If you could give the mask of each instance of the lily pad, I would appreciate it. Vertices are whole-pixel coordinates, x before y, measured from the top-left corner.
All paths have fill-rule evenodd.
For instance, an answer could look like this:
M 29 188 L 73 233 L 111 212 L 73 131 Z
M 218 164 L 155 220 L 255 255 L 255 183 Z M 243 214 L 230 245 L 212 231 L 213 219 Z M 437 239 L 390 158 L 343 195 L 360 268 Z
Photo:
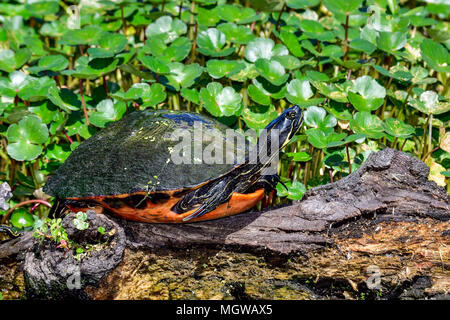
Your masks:
M 197 90 L 193 89 L 183 88 L 180 92 L 183 98 L 187 100 L 196 104 L 199 104 L 200 102 L 199 93 Z
M 16 124 L 9 125 L 6 135 L 8 140 L 7 153 L 14 159 L 20 161 L 28 161 L 36 159 L 42 152 L 43 148 L 42 144 L 46 142 L 49 136 L 47 126 L 43 124 L 40 118 L 36 116 L 25 116 Z
M 340 141 L 344 139 L 347 135 L 346 133 L 338 133 L 334 132 L 333 128 L 329 128 L 321 129 L 315 128 L 307 129 L 306 132 L 308 142 L 315 147 L 321 149 L 327 148 L 328 144 L 336 141 Z
M 383 130 L 384 132 L 383 122 L 375 115 L 370 114 L 369 112 L 364 111 L 362 112 L 358 112 L 354 115 L 354 119 L 350 120 L 350 126 L 352 130 L 356 133 L 363 134 L 370 138 L 374 139 L 378 139 L 384 136 Z
M 71 70 L 65 70 L 60 73 L 67 75 L 71 75 L 77 78 L 88 79 L 92 79 L 103 76 L 115 70 L 118 64 L 119 60 L 112 58 L 98 58 L 91 60 L 86 56 L 82 56 L 78 58 L 75 64 L 75 69 Z
M 305 124 L 310 127 L 324 129 L 322 128 L 332 127 L 336 126 L 337 122 L 336 118 L 332 115 L 327 115 L 326 110 L 320 107 L 314 106 L 310 106 L 304 112 L 304 118 Z
M 436 115 L 444 113 L 450 111 L 450 102 L 440 102 L 439 97 L 436 92 L 432 91 L 426 91 L 422 92 L 419 99 L 412 99 L 408 102 L 411 106 L 424 113 L 429 115 L 431 114 Z
M 94 25 L 89 25 L 79 29 L 67 29 L 63 36 L 59 41 L 60 44 L 67 45 L 95 45 L 102 36 L 103 32 L 100 26 Z
M 231 87 L 223 87 L 220 83 L 216 82 L 212 82 L 207 85 L 206 88 L 202 88 L 200 92 L 200 100 L 203 107 L 210 113 L 215 117 L 224 116 L 231 116 L 237 114 L 242 108 L 242 97 Z
M 44 71 L 52 71 L 57 72 L 66 69 L 69 63 L 69 62 L 64 56 L 60 55 L 47 55 L 49 56 L 45 56 L 40 59 L 37 66 L 31 67 L 28 68 L 28 71 L 32 73 L 38 73 Z
M 157 58 L 150 56 L 144 56 L 138 59 L 148 68 L 152 71 L 158 74 L 166 74 L 170 73 L 170 69 L 165 62 Z
M 31 51 L 25 47 L 24 49 L 20 49 L 15 52 L 9 49 L 3 50 L 0 51 L 0 70 L 4 71 L 9 73 L 20 68 L 24 64 L 26 63 L 31 56 Z
M 274 85 L 278 86 L 284 84 L 287 80 L 289 78 L 289 74 L 286 74 L 283 66 L 278 61 L 263 59 L 258 59 L 255 64 L 256 69 L 260 75 Z
M 225 34 L 227 40 L 233 43 L 238 44 L 240 45 L 249 43 L 249 42 L 255 38 L 255 36 L 248 27 L 240 25 L 237 25 L 233 23 L 223 23 L 219 25 L 218 24 L 217 29 L 220 31 Z
M 127 44 L 127 38 L 121 34 L 113 33 L 105 33 L 98 41 L 98 48 L 88 48 L 88 54 L 93 58 L 107 58 L 112 57 L 116 54 L 122 52 L 125 48 Z
M 292 54 L 297 57 L 303 57 L 304 53 L 301 46 L 297 36 L 293 33 L 290 32 L 286 30 L 282 30 L 280 34 L 280 38 L 287 47 Z
M 246 8 L 248 7 L 241 8 L 237 6 L 225 4 L 218 7 L 218 13 L 220 18 L 224 20 L 229 22 L 233 22 L 239 24 L 246 24 L 256 20 L 258 16 L 255 11 L 251 8 Z
M 227 56 L 231 54 L 235 51 L 235 47 L 224 48 L 226 43 L 226 39 L 225 34 L 217 29 L 213 28 L 210 28 L 206 30 L 201 32 L 197 37 L 198 51 L 205 55 L 214 57 L 218 57 Z
M 308 80 L 293 79 L 287 84 L 286 89 L 287 89 L 286 96 L 289 102 L 299 105 L 303 107 L 320 104 L 324 99 L 320 98 L 310 99 L 314 94 L 311 88 L 310 83 Z
M 348 92 L 348 98 L 354 107 L 359 111 L 372 111 L 377 109 L 383 104 L 386 93 L 385 88 L 379 85 L 377 81 L 369 76 L 363 76 L 355 80 L 353 88 L 354 92 Z
M 207 61 L 207 70 L 211 77 L 215 79 L 219 79 L 223 77 L 229 77 L 234 75 L 238 73 L 246 67 L 244 63 L 232 60 L 218 60 L 212 59 Z
M 301 151 L 303 152 L 287 153 L 285 154 L 290 157 L 291 157 L 293 161 L 298 162 L 306 162 L 311 160 L 312 158 L 312 157 L 309 153 L 305 152 Z
M 23 208 L 18 208 L 13 212 L 11 216 L 10 221 L 13 226 L 18 229 L 22 229 L 33 226 L 34 222 L 34 220 L 33 215 Z
M 245 108 L 242 114 L 242 118 L 249 128 L 256 130 L 263 129 L 273 120 L 278 116 L 278 113 L 273 105 L 268 106 L 252 106 Z
M 103 127 L 110 122 L 113 122 L 118 120 L 125 114 L 126 110 L 126 106 L 124 102 L 120 101 L 115 103 L 110 99 L 105 99 L 100 102 L 96 107 L 97 111 L 89 115 L 89 119 L 92 124 L 98 127 Z
M 280 197 L 287 197 L 288 199 L 295 200 L 301 200 L 301 199 L 306 191 L 306 187 L 300 182 L 299 181 L 296 181 L 292 182 L 286 182 L 285 184 L 288 189 L 287 191 L 284 186 L 280 183 L 276 185 L 277 195 Z
M 185 37 L 180 37 L 175 40 L 169 45 L 168 45 L 160 38 L 157 37 L 147 40 L 144 48 L 149 50 L 149 52 L 159 60 L 167 63 L 170 62 L 179 62 L 186 58 L 190 51 L 192 46 L 190 40 Z
M 63 88 L 60 90 L 55 87 L 51 87 L 48 91 L 47 97 L 57 106 L 63 109 L 64 111 L 69 112 L 72 110 L 79 110 L 81 107 L 81 102 L 78 98 L 77 95 L 67 88 Z
M 170 74 L 166 76 L 168 80 L 168 84 L 175 88 L 178 91 L 181 87 L 188 88 L 194 84 L 196 79 L 203 73 L 203 68 L 196 63 L 187 65 L 181 63 L 175 62 L 167 64 L 170 69 Z
M 414 127 L 405 123 L 404 122 L 394 118 L 387 118 L 389 119 L 385 119 L 384 124 L 383 124 L 385 132 L 395 137 L 404 138 L 408 138 L 412 136 L 415 132 L 415 131 Z
M 421 44 L 420 47 L 422 57 L 427 64 L 433 69 L 437 71 L 444 72 L 450 72 L 450 57 L 448 51 L 445 47 L 438 43 L 430 39 L 424 39 Z
M 9 74 L 9 79 L 0 78 L 0 95 L 13 98 L 17 95 L 19 95 L 23 89 L 27 86 L 30 80 L 30 76 L 29 76 L 24 73 L 20 71 L 14 71 Z
M 169 16 L 163 16 L 159 18 L 153 23 L 149 24 L 145 31 L 146 36 L 149 38 L 155 37 L 156 36 L 161 38 L 166 43 L 170 43 L 183 34 L 187 33 L 187 28 L 186 24 L 182 21 L 178 19 L 173 19 Z
M 289 53 L 288 49 L 283 45 L 276 45 L 272 39 L 268 38 L 257 38 L 249 42 L 245 50 L 245 56 L 247 60 L 251 62 L 255 62 L 259 59 L 265 59 L 269 60 L 276 56 L 288 55 Z

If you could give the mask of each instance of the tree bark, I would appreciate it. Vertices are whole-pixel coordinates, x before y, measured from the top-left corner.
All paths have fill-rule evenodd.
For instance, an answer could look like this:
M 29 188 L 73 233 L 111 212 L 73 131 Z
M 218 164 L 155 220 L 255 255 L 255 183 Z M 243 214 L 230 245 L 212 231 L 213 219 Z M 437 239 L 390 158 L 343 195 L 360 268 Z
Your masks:
M 0 269 L 0 290 L 3 283 L 20 288 L 9 297 L 87 298 L 102 299 L 120 298 L 127 299 L 192 299 L 196 298 L 277 299 L 352 298 L 356 299 L 399 298 L 447 298 L 450 286 L 449 263 L 450 199 L 446 191 L 428 179 L 429 169 L 424 163 L 401 152 L 389 148 L 370 155 L 366 162 L 356 171 L 339 181 L 309 190 L 302 200 L 287 206 L 262 212 L 252 212 L 212 221 L 180 225 L 139 223 L 103 216 L 101 224 L 108 220 L 111 229 L 123 236 L 109 243 L 110 265 L 95 263 L 96 256 L 86 258 L 85 262 L 70 261 L 75 266 L 84 265 L 80 276 L 90 280 L 82 282 L 82 288 L 73 296 L 66 290 L 53 290 L 52 281 L 43 280 L 42 273 L 58 277 L 51 268 L 58 264 L 47 262 L 56 254 L 62 262 L 61 250 L 45 247 L 47 258 L 42 257 L 42 250 L 33 238 L 27 235 L 0 245 L 0 262 L 13 260 L 24 267 L 24 283 L 21 287 L 14 283 L 21 274 L 19 267 L 14 276 L 4 276 Z M 94 226 L 99 225 L 96 214 L 91 214 L 90 218 Z M 35 282 L 36 273 L 29 270 L 39 270 L 39 286 Z M 56 282 L 62 285 L 67 278 L 66 273 Z M 72 218 L 68 217 L 65 223 L 69 227 Z

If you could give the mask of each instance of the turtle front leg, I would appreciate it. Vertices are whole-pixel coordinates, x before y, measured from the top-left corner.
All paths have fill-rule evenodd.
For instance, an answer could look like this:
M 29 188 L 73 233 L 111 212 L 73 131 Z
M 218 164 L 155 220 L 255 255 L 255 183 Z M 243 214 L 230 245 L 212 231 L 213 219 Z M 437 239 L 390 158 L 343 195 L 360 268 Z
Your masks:
M 207 184 L 191 192 L 178 201 L 171 210 L 177 213 L 183 213 L 193 209 L 195 206 L 200 205 L 193 213 L 183 219 L 184 222 L 188 221 L 194 218 L 200 217 L 207 213 L 212 211 L 217 208 L 221 204 L 227 202 L 231 197 L 234 186 L 232 178 L 228 177 Z
M 0 243 L 1 243 L 17 238 L 22 234 L 14 232 L 12 228 L 6 225 L 0 225 L 0 233 L 8 234 L 7 235 L 11 238 L 3 241 L 0 241 Z

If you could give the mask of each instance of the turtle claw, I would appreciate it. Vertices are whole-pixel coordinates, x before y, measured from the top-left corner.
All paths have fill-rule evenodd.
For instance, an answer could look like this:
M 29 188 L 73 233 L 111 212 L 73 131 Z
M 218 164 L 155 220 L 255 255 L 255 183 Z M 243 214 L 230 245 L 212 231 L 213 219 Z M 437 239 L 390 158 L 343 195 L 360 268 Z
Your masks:
M 14 232 L 12 228 L 8 226 L 4 225 L 0 225 L 0 233 L 8 234 L 7 235 L 11 238 L 1 241 L 0 242 L 1 243 L 3 243 L 17 238 L 21 236 L 21 233 Z
M 207 211 L 201 207 L 194 212 L 188 216 L 185 217 L 181 220 L 184 222 L 186 222 L 194 218 L 200 217 L 207 213 L 209 211 Z

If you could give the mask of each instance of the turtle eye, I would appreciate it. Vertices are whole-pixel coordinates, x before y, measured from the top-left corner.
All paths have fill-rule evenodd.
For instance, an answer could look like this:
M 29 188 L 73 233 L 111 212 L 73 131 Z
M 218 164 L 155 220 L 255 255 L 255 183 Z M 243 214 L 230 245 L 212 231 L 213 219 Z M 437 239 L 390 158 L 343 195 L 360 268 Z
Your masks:
M 290 120 L 294 120 L 296 117 L 297 116 L 295 111 L 289 111 L 288 113 L 287 111 L 286 117 Z

